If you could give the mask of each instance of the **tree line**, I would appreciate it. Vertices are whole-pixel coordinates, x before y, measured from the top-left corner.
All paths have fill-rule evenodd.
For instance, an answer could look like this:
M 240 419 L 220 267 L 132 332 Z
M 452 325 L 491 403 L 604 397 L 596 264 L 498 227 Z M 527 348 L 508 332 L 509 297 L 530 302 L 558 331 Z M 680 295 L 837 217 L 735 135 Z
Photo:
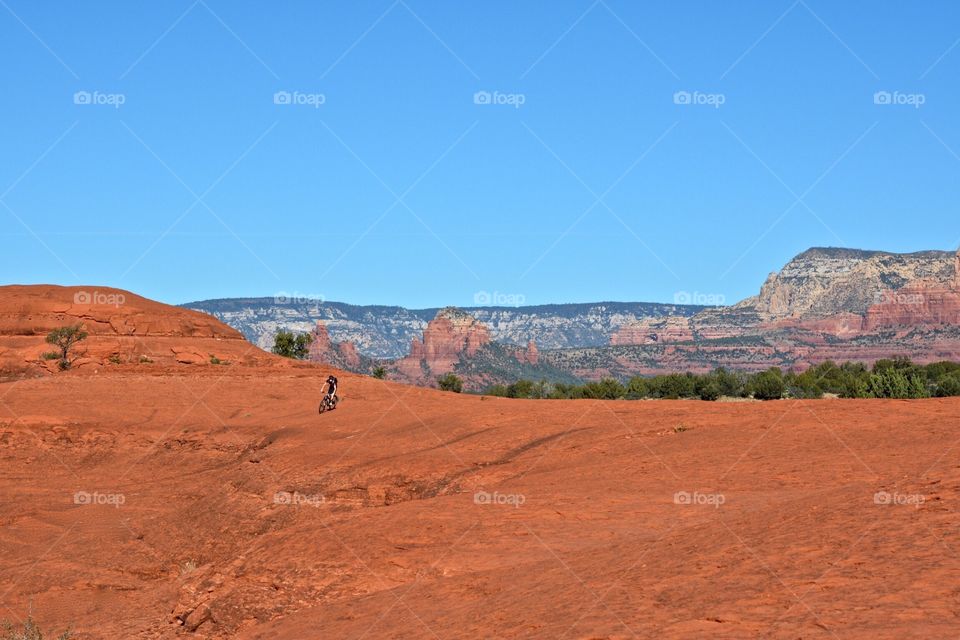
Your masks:
M 674 373 L 651 376 L 635 376 L 624 382 L 613 378 L 607 378 L 578 385 L 521 379 L 511 384 L 493 384 L 484 391 L 485 395 L 515 398 L 574 399 L 639 399 L 656 398 L 667 399 L 696 398 L 711 401 L 724 397 L 769 400 L 788 398 L 809 399 L 827 397 L 856 398 L 915 398 L 960 396 L 960 363 L 944 361 L 920 366 L 905 358 L 877 360 L 870 368 L 861 363 L 847 362 L 840 364 L 828 361 L 809 368 L 801 373 L 783 371 L 776 366 L 753 374 L 719 368 L 707 374 Z

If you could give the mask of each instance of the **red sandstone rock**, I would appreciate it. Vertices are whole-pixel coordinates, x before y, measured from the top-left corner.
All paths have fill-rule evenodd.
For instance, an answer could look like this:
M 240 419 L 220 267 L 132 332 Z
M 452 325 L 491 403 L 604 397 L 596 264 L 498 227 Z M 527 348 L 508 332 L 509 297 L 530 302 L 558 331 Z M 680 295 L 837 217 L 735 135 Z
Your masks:
M 411 341 L 411 354 L 395 363 L 396 369 L 405 380 L 431 384 L 436 376 L 453 371 L 455 364 L 463 357 L 473 357 L 479 348 L 491 341 L 489 330 L 485 325 L 463 311 L 450 307 L 441 310 L 425 329 L 422 342 L 415 338 Z
M 638 345 L 688 341 L 694 338 L 689 319 L 681 317 L 671 317 L 649 319 L 620 327 L 610 338 L 610 345 Z
M 46 285 L 0 287 L 0 373 L 20 375 L 26 373 L 46 374 L 57 371 L 56 362 L 42 360 L 42 354 L 51 351 L 51 346 L 45 343 L 45 337 L 52 329 L 81 324 L 89 337 L 77 345 L 75 366 L 96 369 L 106 366 L 141 364 L 169 365 L 178 363 L 209 364 L 211 354 L 231 363 L 271 362 L 277 364 L 277 359 L 247 342 L 239 332 L 207 314 L 153 301 L 123 290 L 104 287 L 66 287 Z
M 361 359 L 355 345 L 351 342 L 334 342 L 330 337 L 328 330 L 322 320 L 318 320 L 311 334 L 312 340 L 310 345 L 308 359 L 313 362 L 320 362 L 347 369 L 357 369 L 361 364 Z

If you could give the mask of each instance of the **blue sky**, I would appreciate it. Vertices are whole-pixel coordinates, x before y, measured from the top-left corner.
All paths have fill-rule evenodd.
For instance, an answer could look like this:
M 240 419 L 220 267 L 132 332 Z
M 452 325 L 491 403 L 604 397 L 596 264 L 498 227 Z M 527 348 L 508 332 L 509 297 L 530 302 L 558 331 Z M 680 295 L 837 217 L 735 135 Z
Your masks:
M 833 245 L 900 251 L 956 248 L 960 238 L 960 122 L 960 6 L 951 0 L 918 3 L 849 1 L 639 2 L 624 0 L 569 0 L 546 2 L 385 0 L 274 3 L 208 0 L 153 3 L 0 1 L 1 102 L 0 189 L 3 282 L 113 285 L 172 303 L 218 297 L 287 294 L 354 302 L 413 306 L 472 305 L 480 292 L 527 304 L 607 300 L 673 301 L 682 291 L 732 302 L 756 292 L 767 274 L 809 246 Z

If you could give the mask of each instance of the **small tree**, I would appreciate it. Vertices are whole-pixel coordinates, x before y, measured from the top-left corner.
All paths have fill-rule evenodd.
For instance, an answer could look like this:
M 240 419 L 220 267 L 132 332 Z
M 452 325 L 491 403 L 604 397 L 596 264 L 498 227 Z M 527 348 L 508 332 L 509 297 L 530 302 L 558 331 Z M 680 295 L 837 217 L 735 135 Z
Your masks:
M 276 334 L 272 351 L 275 355 L 302 360 L 307 358 L 309 354 L 309 347 L 312 341 L 312 336 L 307 333 L 294 334 L 293 331 L 281 330 Z
M 782 373 L 779 368 L 773 367 L 754 376 L 750 383 L 750 387 L 754 398 L 761 400 L 768 400 L 781 399 L 785 391 L 785 386 Z
M 75 358 L 71 358 L 71 352 L 76 344 L 88 337 L 88 333 L 79 325 L 64 327 L 52 330 L 46 337 L 46 342 L 53 345 L 59 349 L 59 369 L 65 370 L 70 368 Z
M 449 373 L 437 378 L 438 386 L 441 390 L 454 392 L 455 393 L 461 393 L 463 388 L 463 382 L 461 378 L 452 373 Z
M 386 376 L 386 370 L 384 366 L 380 365 L 380 366 L 375 367 L 371 374 L 374 378 L 383 380 Z

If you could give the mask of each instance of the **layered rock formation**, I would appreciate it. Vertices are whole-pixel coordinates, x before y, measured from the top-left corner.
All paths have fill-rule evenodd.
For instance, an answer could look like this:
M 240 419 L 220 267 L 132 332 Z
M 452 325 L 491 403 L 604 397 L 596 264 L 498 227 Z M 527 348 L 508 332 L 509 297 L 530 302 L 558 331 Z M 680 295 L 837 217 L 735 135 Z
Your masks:
M 694 337 L 689 318 L 681 317 L 668 317 L 661 319 L 652 319 L 625 325 L 610 336 L 610 345 L 631 345 L 654 344 L 669 342 L 678 342 L 692 340 Z
M 43 355 L 54 349 L 44 341 L 48 333 L 57 328 L 80 325 L 89 336 L 74 349 L 74 368 L 150 364 L 158 365 L 275 362 L 277 359 L 248 343 L 239 332 L 209 315 L 153 301 L 123 290 L 101 287 L 66 287 L 43 285 L 19 286 L 0 286 L 0 373 L 8 375 L 40 374 L 56 370 L 57 361 L 44 359 Z
M 953 286 L 956 269 L 957 254 L 944 251 L 928 251 L 906 254 L 833 248 L 813 248 L 798 255 L 785 265 L 782 270 L 769 276 L 757 296 L 748 298 L 735 305 L 732 309 L 756 313 L 761 321 L 769 322 L 791 318 L 809 319 L 827 317 L 846 312 L 862 315 L 880 299 L 884 292 L 896 291 L 911 283 L 923 282 L 930 286 Z
M 342 342 L 333 342 L 325 325 L 322 321 L 318 321 L 310 334 L 312 339 L 309 350 L 309 361 L 329 364 L 342 369 L 355 370 L 360 369 L 362 365 L 361 357 L 354 344 L 348 341 Z
M 396 368 L 403 378 L 416 381 L 431 381 L 435 377 L 452 371 L 461 358 L 474 357 L 479 349 L 491 341 L 489 329 L 468 314 L 456 308 L 449 307 L 441 310 L 434 319 L 430 321 L 424 330 L 422 339 L 415 338 L 411 340 L 410 354 L 395 363 Z

